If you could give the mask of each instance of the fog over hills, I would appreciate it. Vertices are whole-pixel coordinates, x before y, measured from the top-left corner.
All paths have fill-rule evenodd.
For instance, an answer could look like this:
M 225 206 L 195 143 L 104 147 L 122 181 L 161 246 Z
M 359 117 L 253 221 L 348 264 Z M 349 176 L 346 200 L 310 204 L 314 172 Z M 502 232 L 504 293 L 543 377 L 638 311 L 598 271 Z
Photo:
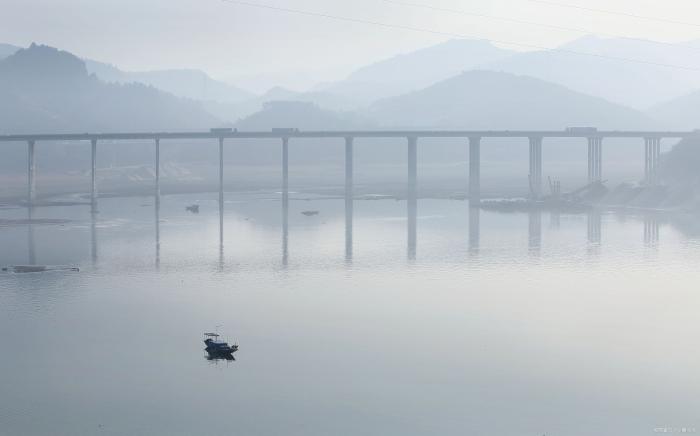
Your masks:
M 213 101 L 227 103 L 241 103 L 255 97 L 253 94 L 225 83 L 213 79 L 203 71 L 191 69 L 161 70 L 138 72 L 126 72 L 112 65 L 85 59 L 87 70 L 106 82 L 125 83 L 140 83 L 152 86 L 177 96 L 204 101 Z
M 601 38 L 593 36 L 586 36 L 561 47 L 562 51 L 538 51 L 522 53 L 496 62 L 482 65 L 483 69 L 527 75 L 563 85 L 580 92 L 604 98 L 613 102 L 640 109 L 646 109 L 654 105 L 700 88 L 700 76 L 697 71 L 687 70 L 606 58 L 607 56 L 620 58 L 644 60 L 653 63 L 675 65 L 700 69 L 700 47 L 693 43 L 679 44 L 674 46 L 621 38 Z M 589 56 L 567 52 L 566 50 L 603 56 Z
M 275 127 L 292 127 L 304 130 L 334 130 L 365 129 L 373 127 L 373 123 L 367 119 L 363 119 L 351 112 L 338 112 L 322 109 L 311 102 L 287 101 L 272 101 L 265 103 L 261 111 L 251 115 L 239 121 L 235 126 L 242 130 L 268 130 Z
M 33 45 L 0 61 L 0 132 L 5 133 L 38 132 L 55 132 L 137 130 L 181 130 L 208 127 L 220 121 L 205 111 L 194 101 L 178 98 L 155 88 L 139 84 L 108 84 L 89 74 L 83 61 L 69 53 L 45 46 Z
M 452 40 L 440 44 L 409 53 L 403 54 L 360 68 L 345 79 L 336 83 L 323 85 L 317 89 L 353 100 L 359 106 L 367 105 L 379 99 L 402 94 L 423 88 L 483 64 L 507 58 L 514 52 L 498 48 L 486 41 L 472 40 Z
M 700 128 L 700 91 L 695 91 L 691 93 L 668 101 L 655 106 L 647 112 L 650 116 L 662 122 L 671 128 L 692 130 Z
M 2 59 L 13 54 L 21 48 L 19 47 L 8 44 L 0 43 L 0 59 Z
M 649 128 L 656 123 L 640 112 L 571 90 L 565 87 L 530 77 L 489 71 L 471 71 L 441 82 L 419 91 L 377 102 L 368 110 L 368 116 L 385 126 L 401 127 L 491 129 L 562 129 L 574 125 L 608 128 Z

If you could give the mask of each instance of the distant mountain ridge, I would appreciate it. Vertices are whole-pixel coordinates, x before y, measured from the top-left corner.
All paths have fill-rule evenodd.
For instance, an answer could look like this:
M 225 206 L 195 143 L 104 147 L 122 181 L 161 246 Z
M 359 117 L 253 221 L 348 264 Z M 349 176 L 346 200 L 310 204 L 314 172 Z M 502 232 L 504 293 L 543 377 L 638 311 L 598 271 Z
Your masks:
M 240 103 L 252 99 L 256 95 L 212 78 L 202 71 L 193 69 L 159 70 L 140 72 L 130 72 L 124 71 L 115 66 L 108 64 L 91 60 L 85 60 L 88 71 L 96 75 L 103 81 L 125 84 L 130 83 L 140 83 L 149 85 L 177 96 L 203 101 L 213 101 L 225 103 Z
M 211 127 L 221 122 L 208 113 L 197 102 L 179 98 L 149 86 L 138 84 L 119 85 L 101 82 L 96 76 L 89 74 L 84 62 L 70 53 L 46 46 L 32 45 L 26 49 L 22 49 L 0 61 L 0 133 L 42 132 L 108 131 L 123 130 L 152 130 L 165 129 L 180 130 Z
M 21 47 L 16 46 L 9 44 L 0 43 L 0 60 L 9 56 L 21 49 Z
M 369 105 L 378 99 L 400 95 L 426 87 L 483 64 L 507 58 L 515 53 L 497 47 L 486 41 L 476 40 L 455 39 L 412 52 L 395 56 L 360 68 L 343 80 L 318 87 L 313 91 L 321 91 L 354 101 L 358 107 Z
M 700 88 L 700 75 L 695 71 L 664 66 L 671 65 L 700 69 L 700 51 L 692 43 L 673 45 L 668 45 L 623 38 L 605 38 L 586 36 L 564 45 L 557 49 L 520 53 L 508 58 L 481 65 L 481 69 L 531 76 L 554 83 L 560 84 L 577 91 L 641 110 L 645 110 L 658 103 Z
M 659 104 L 651 108 L 647 113 L 652 117 L 659 120 L 665 124 L 672 128 L 692 130 L 696 129 L 700 129 L 700 90 L 691 93 Z
M 378 101 L 367 112 L 368 116 L 384 126 L 391 127 L 493 129 L 563 129 L 569 126 L 579 125 L 606 128 L 648 128 L 656 124 L 650 118 L 638 111 L 609 102 L 603 99 L 573 91 L 563 86 L 530 77 L 490 71 L 470 71 L 415 92 Z

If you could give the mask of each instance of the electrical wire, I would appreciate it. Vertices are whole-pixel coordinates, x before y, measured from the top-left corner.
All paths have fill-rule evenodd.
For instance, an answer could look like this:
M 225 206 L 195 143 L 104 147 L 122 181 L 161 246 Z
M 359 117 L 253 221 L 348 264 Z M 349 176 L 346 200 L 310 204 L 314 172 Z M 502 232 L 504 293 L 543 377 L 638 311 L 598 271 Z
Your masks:
M 570 54 L 624 62 L 640 64 L 680 70 L 700 72 L 700 68 L 651 61 L 640 59 L 620 57 L 595 53 L 586 52 L 562 48 L 555 48 L 526 43 L 511 41 L 500 39 L 492 39 L 471 35 L 462 34 L 418 27 L 397 24 L 393 24 L 323 13 L 250 2 L 243 0 L 219 0 L 223 3 L 239 5 L 271 10 L 293 14 L 329 19 L 359 24 L 372 25 L 389 29 L 404 30 L 461 39 L 467 39 L 484 41 L 498 44 L 507 45 L 531 49 Z
M 619 35 L 602 32 L 593 31 L 585 29 L 538 22 L 474 12 L 456 9 L 434 6 L 427 4 L 408 2 L 393 0 L 380 0 L 386 3 L 403 6 L 419 8 L 431 10 L 439 12 L 451 13 L 488 19 L 498 21 L 552 29 L 561 31 L 574 32 L 582 34 L 595 34 L 606 37 L 615 38 L 622 38 L 646 43 L 686 49 L 700 52 L 700 47 L 695 47 L 667 42 L 650 40 L 641 38 Z

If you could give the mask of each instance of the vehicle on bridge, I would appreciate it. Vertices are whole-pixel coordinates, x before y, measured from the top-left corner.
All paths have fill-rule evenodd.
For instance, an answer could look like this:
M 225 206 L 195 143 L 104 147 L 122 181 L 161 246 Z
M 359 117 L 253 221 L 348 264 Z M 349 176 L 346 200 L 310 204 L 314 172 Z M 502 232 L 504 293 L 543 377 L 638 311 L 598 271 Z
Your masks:
M 598 129 L 595 127 L 568 127 L 564 130 L 568 133 L 575 134 L 588 134 L 597 133 Z

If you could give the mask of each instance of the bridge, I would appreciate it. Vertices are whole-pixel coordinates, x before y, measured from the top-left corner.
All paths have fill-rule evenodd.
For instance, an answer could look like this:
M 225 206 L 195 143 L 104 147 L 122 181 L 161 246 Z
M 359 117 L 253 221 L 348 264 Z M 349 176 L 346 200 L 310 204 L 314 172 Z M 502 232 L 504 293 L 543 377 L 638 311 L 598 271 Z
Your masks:
M 235 129 L 218 128 L 200 132 L 89 133 L 0 135 L 0 142 L 26 142 L 28 149 L 27 203 L 32 206 L 36 200 L 36 183 L 35 147 L 38 142 L 90 141 L 92 156 L 91 175 L 91 204 L 95 207 L 97 196 L 96 167 L 97 146 L 100 141 L 113 142 L 135 140 L 152 140 L 155 146 L 155 189 L 156 199 L 160 202 L 160 144 L 162 140 L 213 139 L 219 142 L 219 196 L 222 203 L 224 172 L 223 161 L 225 140 L 242 139 L 280 139 L 282 148 L 283 198 L 287 201 L 289 165 L 289 144 L 291 139 L 341 139 L 345 140 L 346 201 L 351 202 L 353 190 L 353 141 L 358 138 L 404 138 L 407 142 L 408 164 L 408 183 L 407 196 L 409 208 L 415 207 L 417 180 L 417 146 L 420 138 L 465 138 L 469 148 L 469 200 L 477 205 L 481 195 L 480 182 L 480 151 L 482 138 L 523 138 L 529 141 L 529 172 L 530 188 L 533 198 L 538 198 L 542 191 L 542 143 L 545 138 L 580 138 L 586 140 L 588 145 L 588 182 L 602 181 L 603 142 L 604 138 L 638 138 L 643 141 L 645 153 L 644 182 L 650 186 L 659 183 L 658 170 L 662 139 L 682 139 L 692 137 L 700 138 L 700 130 L 690 131 L 603 131 L 590 127 L 574 127 L 559 131 L 539 130 L 367 130 L 345 131 L 303 131 L 292 128 L 280 128 L 267 131 L 239 131 Z

